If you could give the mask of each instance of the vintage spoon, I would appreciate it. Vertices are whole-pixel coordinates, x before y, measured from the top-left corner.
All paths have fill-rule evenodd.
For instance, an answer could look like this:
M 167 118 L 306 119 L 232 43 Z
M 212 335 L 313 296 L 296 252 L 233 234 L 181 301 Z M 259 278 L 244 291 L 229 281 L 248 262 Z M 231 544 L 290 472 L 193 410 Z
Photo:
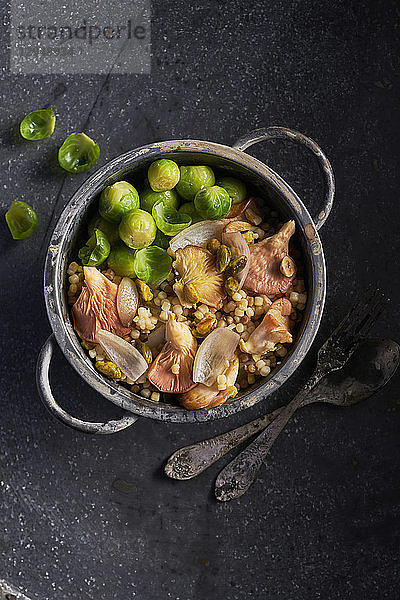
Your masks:
M 385 339 L 367 339 L 359 343 L 345 367 L 323 378 L 304 400 L 301 406 L 317 402 L 332 403 L 341 406 L 348 406 L 356 403 L 370 396 L 381 387 L 387 383 L 396 370 L 399 363 L 399 346 L 391 340 Z M 186 480 L 194 477 L 205 470 L 232 449 L 268 426 L 280 413 L 284 407 L 280 407 L 274 411 L 260 418 L 254 420 L 240 427 L 217 436 L 177 450 L 169 459 L 165 467 L 165 471 L 168 476 L 175 479 Z
M 254 481 L 259 470 L 263 464 L 274 442 L 295 411 L 300 407 L 301 403 L 307 396 L 304 392 L 306 385 L 289 404 L 285 406 L 279 416 L 260 434 L 232 461 L 221 471 L 217 478 L 215 486 L 215 495 L 218 500 L 227 501 L 239 497 L 244 494 Z M 346 406 L 358 402 L 383 385 L 397 369 L 399 361 L 399 346 L 394 342 L 386 340 L 377 347 L 372 347 L 368 359 L 363 363 L 366 370 L 367 380 L 364 376 L 362 365 L 358 364 L 358 374 L 346 377 L 344 385 L 340 386 L 340 378 L 325 388 L 324 401 L 341 406 Z M 324 357 L 320 349 L 318 357 L 319 364 Z M 342 387 L 339 394 L 335 386 Z M 318 374 L 318 365 L 313 377 Z M 349 361 L 350 357 L 346 360 L 341 368 Z M 309 386 L 313 378 L 309 378 Z M 317 396 L 313 401 L 319 401 Z M 325 393 L 329 391 L 329 396 Z

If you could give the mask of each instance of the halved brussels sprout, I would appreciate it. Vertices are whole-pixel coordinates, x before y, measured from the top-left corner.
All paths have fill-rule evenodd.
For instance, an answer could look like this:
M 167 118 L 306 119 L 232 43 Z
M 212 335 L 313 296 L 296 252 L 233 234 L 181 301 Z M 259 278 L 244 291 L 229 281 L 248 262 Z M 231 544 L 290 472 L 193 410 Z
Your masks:
M 141 249 L 151 245 L 156 235 L 157 228 L 153 218 L 149 213 L 140 209 L 137 209 L 130 211 L 123 216 L 119 228 L 119 233 L 120 237 L 129 248 Z
M 99 212 L 103 218 L 112 223 L 118 224 L 121 220 L 123 215 L 131 210 L 139 208 L 140 203 L 138 193 L 134 186 L 125 181 L 119 181 L 109 186 L 108 186 L 102 191 L 99 202 Z
M 108 240 L 111 245 L 113 245 L 120 240 L 118 226 L 107 221 L 102 217 L 98 214 L 93 216 L 88 225 L 88 232 L 89 236 L 93 235 L 95 229 L 98 229 L 104 233 Z
M 26 115 L 20 124 L 20 132 L 23 138 L 32 141 L 41 140 L 49 136 L 53 133 L 56 119 L 52 110 L 38 110 L 29 113 Z
M 151 164 L 148 170 L 148 179 L 150 187 L 156 192 L 160 192 L 170 190 L 176 186 L 180 178 L 180 173 L 178 165 L 174 161 L 166 159 L 159 159 Z
M 215 185 L 204 190 L 200 190 L 196 195 L 194 204 L 197 211 L 203 219 L 207 219 L 214 220 L 219 219 L 227 215 L 231 207 L 231 199 L 228 193 L 224 188 Z
M 168 236 L 174 236 L 190 225 L 191 225 L 192 221 L 191 217 L 187 213 L 180 212 L 173 208 L 166 207 L 162 201 L 153 206 L 152 214 L 158 229 Z
M 237 204 L 243 201 L 246 197 L 246 188 L 245 184 L 241 181 L 235 178 L 226 176 L 221 178 L 217 180 L 216 184 L 226 190 L 231 198 L 232 204 Z
M 60 148 L 58 154 L 58 160 L 61 167 L 72 173 L 77 173 L 85 171 L 95 164 L 99 158 L 100 152 L 99 146 L 89 137 L 83 133 L 74 133 L 68 136 Z
M 157 246 L 161 248 L 166 249 L 169 247 L 170 238 L 163 233 L 163 232 L 158 229 L 157 230 L 156 236 L 152 245 Z
M 135 275 L 134 261 L 135 255 L 135 251 L 132 249 L 127 247 L 126 245 L 121 244 L 112 249 L 108 257 L 108 265 L 117 275 L 127 277 L 131 277 Z
M 99 229 L 95 229 L 94 234 L 89 239 L 84 247 L 79 250 L 78 254 L 79 258 L 84 266 L 94 267 L 102 264 L 106 260 L 110 253 L 110 244 L 104 233 Z
M 203 189 L 213 186 L 215 183 L 215 178 L 213 170 L 207 166 L 182 166 L 180 169 L 180 180 L 176 187 L 176 189 L 179 195 L 186 200 L 193 201 L 197 192 Z
M 196 223 L 204 219 L 202 219 L 202 218 L 197 212 L 193 202 L 186 202 L 179 207 L 179 212 L 181 212 L 186 214 L 190 216 L 192 220 L 192 224 Z
M 141 280 L 150 285 L 153 285 L 162 281 L 169 275 L 172 269 L 172 259 L 165 250 L 156 246 L 152 246 L 136 252 L 134 263 L 136 276 Z
M 147 212 L 151 213 L 154 204 L 160 201 L 163 201 L 165 205 L 176 209 L 178 208 L 179 200 L 178 193 L 174 190 L 167 190 L 160 192 L 156 192 L 148 186 L 144 189 L 140 195 L 140 208 L 147 211 Z
M 12 201 L 10 209 L 5 213 L 5 218 L 13 238 L 17 240 L 29 237 L 36 229 L 38 222 L 37 216 L 34 210 L 27 204 L 21 201 Z

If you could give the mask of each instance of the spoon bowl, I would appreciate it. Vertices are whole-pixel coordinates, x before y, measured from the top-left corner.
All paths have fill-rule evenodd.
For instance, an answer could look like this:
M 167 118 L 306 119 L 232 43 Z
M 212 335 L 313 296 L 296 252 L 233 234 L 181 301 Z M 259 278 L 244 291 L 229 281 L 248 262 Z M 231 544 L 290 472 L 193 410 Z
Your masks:
M 303 406 L 316 402 L 323 402 L 343 406 L 349 406 L 357 403 L 367 398 L 387 383 L 397 370 L 400 360 L 400 348 L 397 343 L 389 339 L 368 338 L 360 341 L 351 357 L 342 369 L 332 372 L 321 380 L 317 386 L 311 391 L 302 405 Z

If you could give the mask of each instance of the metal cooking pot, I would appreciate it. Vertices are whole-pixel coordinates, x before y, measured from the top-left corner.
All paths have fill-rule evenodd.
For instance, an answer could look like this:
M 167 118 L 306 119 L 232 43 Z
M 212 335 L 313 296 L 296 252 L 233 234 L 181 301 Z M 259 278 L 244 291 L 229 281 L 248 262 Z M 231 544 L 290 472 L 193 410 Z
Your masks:
M 113 433 L 132 425 L 139 415 L 165 421 L 194 423 L 225 417 L 251 406 L 273 393 L 289 378 L 304 358 L 316 335 L 322 315 L 326 289 L 326 272 L 322 245 L 317 231 L 323 225 L 332 207 L 334 192 L 334 177 L 329 161 L 315 142 L 298 132 L 280 127 L 271 127 L 254 131 L 238 140 L 232 147 L 206 141 L 190 140 L 176 140 L 150 144 L 128 152 L 112 160 L 87 179 L 67 204 L 55 228 L 47 253 L 44 272 L 44 294 L 48 315 L 53 332 L 42 348 L 38 357 L 36 377 L 40 397 L 52 414 L 67 425 L 88 433 Z M 184 164 L 205 164 L 223 169 L 243 179 L 256 188 L 260 195 L 268 197 L 269 205 L 273 206 L 285 220 L 295 219 L 297 241 L 304 255 L 308 290 L 308 301 L 297 339 L 280 366 L 272 376 L 263 383 L 241 392 L 230 403 L 208 410 L 189 411 L 174 405 L 151 401 L 133 393 L 128 389 L 105 378 L 97 371 L 82 347 L 72 325 L 66 298 L 65 284 L 67 263 L 82 222 L 99 192 L 105 187 L 134 171 L 144 174 L 150 163 L 163 155 Z M 322 210 L 313 220 L 300 199 L 288 184 L 268 166 L 243 151 L 255 143 L 279 138 L 299 142 L 312 151 L 318 159 L 326 180 L 326 192 Z M 70 415 L 59 406 L 53 396 L 49 381 L 49 364 L 57 343 L 70 363 L 86 382 L 106 398 L 126 410 L 127 414 L 122 419 L 105 423 L 85 422 Z

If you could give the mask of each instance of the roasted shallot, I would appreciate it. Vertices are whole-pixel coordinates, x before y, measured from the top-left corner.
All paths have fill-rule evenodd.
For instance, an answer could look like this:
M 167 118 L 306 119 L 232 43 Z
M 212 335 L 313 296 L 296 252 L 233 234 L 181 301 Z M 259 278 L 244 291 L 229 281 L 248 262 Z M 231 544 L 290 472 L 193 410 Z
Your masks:
M 195 357 L 193 369 L 193 380 L 198 383 L 202 383 L 208 386 L 212 385 L 216 382 L 218 375 L 223 373 L 236 350 L 240 337 L 239 335 L 230 329 L 224 328 L 218 328 L 211 332 L 204 340 L 199 347 Z
M 100 329 L 97 334 L 98 341 L 108 356 L 127 377 L 134 381 L 140 378 L 146 371 L 148 367 L 148 364 L 140 352 L 131 344 L 120 337 L 111 333 L 108 331 Z

